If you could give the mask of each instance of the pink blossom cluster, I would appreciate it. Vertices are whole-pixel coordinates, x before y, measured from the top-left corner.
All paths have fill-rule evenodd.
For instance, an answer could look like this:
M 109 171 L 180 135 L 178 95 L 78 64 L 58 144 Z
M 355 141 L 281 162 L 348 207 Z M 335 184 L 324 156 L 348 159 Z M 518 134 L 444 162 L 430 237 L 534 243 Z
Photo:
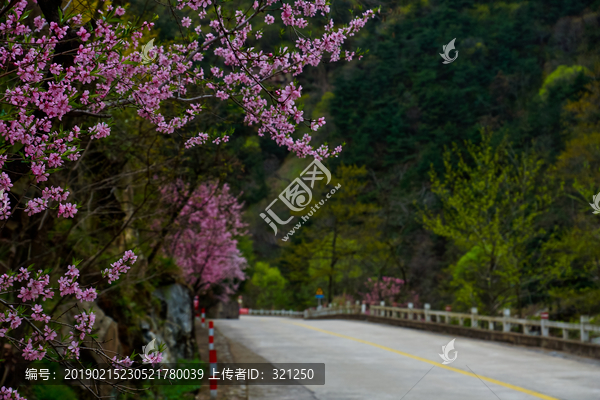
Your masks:
M 15 389 L 9 388 L 2 386 L 2 388 L 0 388 L 0 400 L 27 400 L 26 398 L 19 395 Z
M 22 299 L 23 302 L 30 300 L 36 300 L 39 296 L 43 296 L 45 300 L 53 297 L 54 293 L 51 289 L 46 289 L 49 283 L 50 278 L 48 274 L 44 274 L 41 270 L 38 271 L 35 278 L 29 279 L 30 274 L 25 268 L 21 268 L 20 273 L 16 277 L 16 281 L 21 282 L 28 279 L 27 286 L 21 287 L 19 295 L 16 296 Z
M 260 136 L 267 134 L 280 145 L 302 157 L 312 156 L 318 159 L 337 155 L 341 150 L 340 145 L 331 151 L 326 144 L 313 149 L 309 134 L 297 139 L 293 136 L 302 125 L 315 131 L 325 123 L 324 119 L 308 120 L 296 105 L 303 89 L 293 83 L 276 90 L 272 86 L 272 76 L 289 73 L 296 77 L 307 66 L 315 66 L 324 61 L 327 54 L 331 63 L 341 59 L 342 48 L 348 37 L 354 36 L 375 14 L 373 10 L 366 11 L 345 26 L 335 29 L 332 19 L 326 24 L 324 34 L 313 39 L 299 31 L 309 27 L 309 20 L 319 15 L 325 16 L 331 11 L 325 0 L 255 1 L 252 7 L 243 7 L 234 12 L 234 18 L 225 17 L 220 5 L 212 12 L 212 0 L 179 0 L 176 8 L 199 11 L 197 18 L 184 17 L 182 26 L 193 30 L 197 35 L 182 42 L 153 48 L 150 53 L 156 56 L 155 63 L 142 62 L 142 52 L 138 51 L 144 30 L 152 31 L 154 23 L 144 22 L 137 26 L 122 18 L 126 11 L 123 7 L 103 6 L 94 28 L 83 24 L 83 15 L 76 15 L 64 22 L 48 21 L 41 15 L 30 21 L 26 0 L 19 0 L 0 19 L 0 34 L 4 42 L 12 44 L 0 48 L 0 68 L 10 71 L 5 82 L 9 82 L 0 95 L 4 102 L 12 106 L 0 122 L 0 135 L 4 140 L 0 153 L 16 145 L 23 145 L 23 153 L 10 152 L 0 157 L 0 165 L 8 160 L 26 162 L 30 167 L 32 182 L 38 184 L 48 181 L 53 169 L 64 167 L 65 161 L 75 161 L 81 156 L 80 135 L 83 131 L 93 139 L 104 139 L 112 133 L 108 123 L 102 122 L 88 126 L 76 125 L 69 130 L 52 128 L 68 114 L 110 117 L 107 112 L 125 105 L 137 107 L 138 115 L 154 124 L 159 132 L 170 134 L 191 122 L 201 112 L 203 100 L 212 96 L 224 101 L 233 101 L 245 111 L 245 122 L 249 125 L 256 125 Z M 293 48 L 284 47 L 273 53 L 262 52 L 248 39 L 261 38 L 261 31 L 252 36 L 252 20 L 262 17 L 268 25 L 276 22 L 278 10 L 282 24 L 293 28 L 298 35 Z M 67 66 L 57 63 L 56 45 L 65 38 L 69 29 L 75 30 L 79 43 L 71 52 L 73 59 Z M 48 198 L 29 198 L 25 210 L 30 216 L 48 209 Z M 177 101 L 184 105 L 179 115 L 164 115 L 161 106 L 167 101 Z M 59 205 L 59 217 L 72 218 L 78 209 L 63 198 Z M 0 219 L 7 219 L 18 205 L 8 203 L 0 213 Z M 0 188 L 11 189 L 13 182 L 4 172 L 0 178 Z M 208 138 L 201 135 L 186 142 L 186 147 L 205 143 Z M 218 56 L 218 61 L 211 65 L 203 60 L 208 53 Z M 345 51 L 345 60 L 351 60 L 356 53 Z M 214 138 L 213 143 L 227 142 L 227 138 Z
M 385 300 L 393 302 L 396 296 L 400 293 L 404 283 L 402 279 L 384 276 L 381 280 L 369 278 L 366 283 L 366 287 L 370 291 L 364 295 L 364 300 L 371 304 Z
M 202 184 L 192 193 L 176 221 L 174 233 L 166 239 L 166 249 L 173 257 L 197 290 L 203 290 L 213 285 L 220 285 L 225 289 L 224 296 L 233 292 L 239 282 L 245 279 L 243 271 L 246 265 L 246 261 L 238 250 L 236 237 L 244 233 L 246 224 L 242 222 L 242 207 L 237 198 L 230 193 L 230 189 L 228 185 L 219 186 L 218 182 Z M 162 194 L 167 203 L 180 203 L 187 195 L 188 188 L 182 182 L 178 182 L 162 189 Z
M 79 271 L 74 265 L 70 265 L 66 274 L 58 280 L 60 293 L 61 296 L 75 294 L 76 298 L 81 302 L 88 301 L 94 301 L 97 296 L 96 289 L 91 287 L 83 290 L 79 287 L 79 283 L 76 281 L 79 276 Z
M 68 217 L 72 218 L 78 211 L 75 205 L 69 203 L 63 204 L 62 202 L 68 198 L 70 192 L 60 187 L 56 187 L 51 186 L 50 188 L 47 187 L 42 190 L 42 197 L 29 200 L 24 211 L 30 216 L 45 211 L 48 207 L 50 199 L 59 202 L 59 216 L 67 218 Z
M 67 346 L 67 351 L 66 356 L 69 357 L 74 357 L 79 360 L 80 354 L 80 342 L 73 340 L 74 339 L 73 332 L 70 332 L 70 336 L 68 340 L 70 340 L 70 343 L 68 347 Z
M 111 268 L 108 268 L 101 272 L 104 277 L 108 276 L 110 283 L 119 279 L 121 273 L 126 273 L 135 262 L 136 262 L 137 258 L 132 251 L 128 250 L 121 259 L 111 265 Z
M 188 148 L 188 149 L 195 146 L 204 144 L 208 139 L 209 135 L 205 133 L 199 133 L 198 136 L 191 138 L 185 142 L 185 147 Z
M 41 360 L 45 357 L 46 352 L 43 345 L 39 344 L 35 348 L 32 342 L 32 339 L 29 339 L 26 346 L 24 347 L 22 356 L 26 360 L 33 361 L 37 360 Z
M 79 323 L 74 327 L 78 330 L 81 331 L 80 336 L 80 340 L 84 339 L 86 333 L 91 334 L 92 328 L 95 322 L 95 315 L 93 312 L 87 313 L 84 310 L 82 313 L 74 316 L 75 320 Z
M 46 323 L 46 324 L 50 322 L 50 317 L 42 312 L 44 311 L 41 305 L 38 304 L 32 307 L 33 314 L 32 312 L 31 316 L 33 320 Z
M 55 319 L 44 310 L 44 302 L 52 298 L 56 289 L 49 286 L 50 280 L 50 274 L 40 270 L 33 274 L 30 269 L 20 268 L 19 271 L 6 273 L 0 276 L 0 301 L 6 310 L 0 313 L 0 337 L 9 337 L 12 342 L 21 348 L 23 358 L 30 361 L 43 359 L 47 352 L 48 346 L 66 347 L 66 351 L 62 356 L 79 358 L 81 341 L 88 335 L 92 333 L 92 329 L 95 322 L 95 314 L 90 311 L 84 311 L 74 316 L 76 324 L 72 325 L 66 324 Z M 58 289 L 62 297 L 70 295 L 81 301 L 92 301 L 97 297 L 96 289 L 92 287 L 82 289 L 77 281 L 80 275 L 76 265 L 70 265 L 66 273 L 58 279 Z M 77 339 L 71 331 L 66 344 L 56 340 L 58 336 L 57 331 L 51 327 L 56 324 L 71 326 L 77 332 Z M 25 320 L 27 326 L 33 327 L 33 334 L 19 339 L 10 336 L 11 332 L 23 325 Z M 21 299 L 25 307 L 16 307 L 3 298 L 13 292 L 18 292 L 17 298 Z M 127 251 L 119 262 L 133 264 L 137 258 L 132 251 Z M 52 196 L 62 196 L 62 192 L 56 191 Z M 119 273 L 128 272 L 121 269 Z
M 162 360 L 162 353 L 158 352 L 154 352 L 147 355 L 146 354 L 142 354 L 142 362 L 147 364 L 148 363 L 152 364 L 153 365 L 160 363 Z
M 122 369 L 130 367 L 133 365 L 133 360 L 131 360 L 128 356 L 120 360 L 119 360 L 117 356 L 112 357 L 112 366 L 117 369 Z

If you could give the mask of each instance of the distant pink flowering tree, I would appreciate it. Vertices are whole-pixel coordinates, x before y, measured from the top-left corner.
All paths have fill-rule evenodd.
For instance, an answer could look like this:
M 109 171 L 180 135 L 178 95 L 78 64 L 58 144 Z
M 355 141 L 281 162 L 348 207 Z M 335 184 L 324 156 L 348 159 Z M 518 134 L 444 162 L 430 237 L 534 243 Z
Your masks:
M 238 249 L 236 237 L 244 234 L 246 225 L 242 220 L 242 205 L 231 193 L 228 185 L 219 186 L 218 182 L 203 183 L 190 195 L 181 181 L 164 189 L 163 193 L 168 203 L 176 203 L 187 200 L 173 226 L 172 233 L 166 240 L 166 248 L 189 279 L 197 294 L 216 285 L 221 288 L 222 298 L 234 292 L 240 282 L 246 278 L 243 272 L 246 262 Z
M 381 280 L 369 278 L 365 284 L 368 291 L 364 296 L 365 301 L 369 303 L 384 301 L 393 302 L 400 293 L 404 283 L 402 279 L 384 276 Z

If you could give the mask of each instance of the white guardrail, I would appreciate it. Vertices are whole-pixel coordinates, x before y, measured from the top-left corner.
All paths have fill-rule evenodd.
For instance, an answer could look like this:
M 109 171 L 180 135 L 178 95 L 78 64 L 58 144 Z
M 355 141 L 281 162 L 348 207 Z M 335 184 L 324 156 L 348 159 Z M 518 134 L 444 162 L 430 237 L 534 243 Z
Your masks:
M 260 315 L 283 316 L 303 316 L 304 312 L 300 311 L 286 310 L 275 310 L 253 309 L 248 309 L 248 315 Z
M 403 319 L 452 324 L 450 323 L 482 329 L 496 330 L 498 326 L 502 332 L 511 332 L 513 326 L 522 326 L 521 331 L 527 335 L 541 335 L 547 337 L 553 337 L 561 339 L 569 339 L 569 331 L 577 331 L 579 338 L 582 342 L 590 342 L 590 332 L 600 335 L 600 326 L 591 325 L 587 316 L 581 316 L 581 323 L 571 323 L 552 321 L 545 319 L 537 320 L 510 318 L 510 310 L 505 309 L 502 317 L 483 316 L 477 314 L 477 308 L 472 308 L 472 314 L 430 310 L 429 304 L 425 304 L 425 309 L 404 308 L 372 305 L 368 308 L 364 305 L 353 305 L 337 307 L 330 307 L 314 310 L 310 309 L 304 311 L 304 318 L 318 317 L 343 314 L 362 314 L 393 319 Z M 531 329 L 538 326 L 540 331 Z M 562 330 L 562 338 L 557 334 Z

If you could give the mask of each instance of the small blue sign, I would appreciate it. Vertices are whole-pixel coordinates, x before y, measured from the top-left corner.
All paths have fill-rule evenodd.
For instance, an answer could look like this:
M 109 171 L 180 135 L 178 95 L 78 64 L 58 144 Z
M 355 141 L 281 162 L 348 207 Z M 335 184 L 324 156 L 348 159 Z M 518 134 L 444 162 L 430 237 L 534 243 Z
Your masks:
M 320 294 L 318 294 L 314 296 L 318 299 L 320 299 L 324 298 L 324 295 Z

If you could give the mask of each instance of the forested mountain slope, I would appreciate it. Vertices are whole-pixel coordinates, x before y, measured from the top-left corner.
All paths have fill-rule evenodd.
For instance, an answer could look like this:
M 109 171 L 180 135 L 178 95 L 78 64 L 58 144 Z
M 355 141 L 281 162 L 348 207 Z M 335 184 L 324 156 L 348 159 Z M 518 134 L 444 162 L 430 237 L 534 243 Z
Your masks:
M 332 287 L 331 297 L 346 295 L 358 300 L 370 289 L 367 279 L 389 276 L 404 279 L 403 289 L 391 300 L 399 302 L 420 299 L 440 307 L 448 303 L 464 309 L 478 305 L 495 312 L 506 305 L 529 313 L 548 306 L 556 317 L 574 318 L 580 313 L 598 313 L 598 266 L 592 249 L 597 238 L 596 221 L 588 204 L 600 186 L 597 166 L 597 133 L 600 19 L 598 1 L 404 1 L 383 3 L 379 19 L 354 40 L 355 47 L 369 50 L 362 60 L 319 70 L 299 82 L 310 91 L 304 97 L 308 111 L 328 117 L 321 139 L 335 144 L 346 142 L 342 154 L 327 164 L 343 183 L 343 173 L 362 182 L 362 190 L 345 200 L 360 209 L 336 213 L 333 203 L 285 243 L 274 239 L 267 225 L 260 218 L 252 223 L 256 251 L 280 270 L 297 295 L 296 304 L 310 305 L 316 286 Z M 502 193 L 514 193 L 515 185 L 498 182 L 522 179 L 527 159 L 540 167 L 531 184 L 534 191 L 521 190 L 523 201 L 508 208 L 496 207 L 471 218 L 499 218 L 512 222 L 541 207 L 539 187 L 547 186 L 544 193 L 551 198 L 529 223 L 536 228 L 519 245 L 518 260 L 496 255 L 490 283 L 498 279 L 499 296 L 493 301 L 477 297 L 481 265 L 490 265 L 488 251 L 476 249 L 471 233 L 434 233 L 419 216 L 424 209 L 441 216 L 445 224 L 453 220 L 441 194 L 432 192 L 430 172 L 433 168 L 443 183 L 447 174 L 443 154 L 455 145 L 459 146 L 448 160 L 456 168 L 461 152 L 468 166 L 498 162 L 489 172 L 458 169 L 474 186 L 495 183 L 484 179 L 486 173 L 497 175 L 498 193 L 494 199 L 484 194 L 461 198 L 468 208 L 486 208 L 485 200 L 504 204 Z M 258 213 L 296 176 L 300 160 L 286 159 L 280 172 L 272 172 L 271 194 L 249 213 Z M 507 238 L 526 234 L 507 223 L 489 234 L 517 253 Z M 480 144 L 497 150 L 489 159 L 466 156 L 465 139 Z M 442 46 L 454 39 L 458 57 L 452 64 L 442 64 Z M 343 164 L 364 168 L 362 173 L 343 172 Z M 457 291 L 459 286 L 471 288 L 471 300 Z M 566 243 L 584 238 L 590 244 L 571 247 Z M 448 191 L 458 193 L 459 188 L 448 185 Z M 258 290 L 250 283 L 248 293 Z M 368 235 L 373 241 L 358 240 Z

